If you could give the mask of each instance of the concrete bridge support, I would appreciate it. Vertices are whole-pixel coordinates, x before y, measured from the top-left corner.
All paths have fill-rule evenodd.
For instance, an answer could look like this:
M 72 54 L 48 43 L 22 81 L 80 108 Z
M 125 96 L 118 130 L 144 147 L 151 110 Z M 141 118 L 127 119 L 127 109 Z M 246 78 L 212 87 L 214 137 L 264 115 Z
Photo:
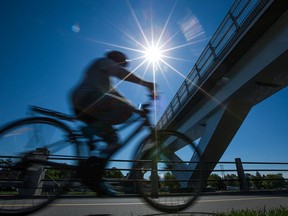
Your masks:
M 203 156 L 205 161 L 213 162 L 208 164 L 206 168 L 209 170 L 213 170 L 215 166 L 228 146 L 249 112 L 253 105 L 247 102 L 234 100 L 235 101 L 230 101 L 215 113 L 207 119 L 205 128 L 198 146 Z M 207 175 L 209 176 L 210 172 L 208 171 Z

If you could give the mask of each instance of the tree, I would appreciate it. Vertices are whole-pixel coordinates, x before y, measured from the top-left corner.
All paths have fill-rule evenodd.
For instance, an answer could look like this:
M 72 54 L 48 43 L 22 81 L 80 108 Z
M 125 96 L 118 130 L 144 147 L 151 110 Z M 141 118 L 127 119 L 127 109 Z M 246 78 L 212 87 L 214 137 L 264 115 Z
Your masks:
M 59 180 L 64 179 L 66 180 L 71 179 L 72 173 L 70 170 L 60 169 L 49 168 L 45 170 L 45 175 L 44 179 L 48 179 Z
M 105 170 L 104 175 L 104 177 L 109 178 L 123 178 L 124 176 L 120 170 L 115 167 L 110 168 L 112 169 Z
M 221 177 L 219 175 L 215 174 L 211 174 L 208 178 L 207 185 L 209 185 L 216 188 L 221 190 L 225 188 L 224 182 L 223 182 Z
M 0 175 L 1 179 L 17 178 L 18 175 L 19 177 L 18 173 L 21 173 L 17 170 L 13 170 L 11 167 L 13 166 L 14 162 L 12 159 L 0 159 Z
M 239 183 L 238 176 L 237 176 L 234 174 L 228 174 L 224 177 L 226 181 L 226 183 L 225 181 L 226 186 L 237 187 L 239 187 Z
M 170 172 L 166 172 L 164 175 L 164 182 L 161 183 L 161 186 L 164 187 L 166 186 L 170 188 L 171 189 L 178 189 L 180 186 L 180 184 L 176 177 Z
M 44 177 L 47 181 L 48 179 L 51 180 L 61 180 L 62 177 L 61 172 L 61 171 L 57 169 L 54 169 L 50 168 L 52 169 L 47 169 L 45 173 L 45 177 Z
M 13 160 L 11 159 L 0 159 L 0 170 L 4 170 L 8 168 L 13 165 Z
M 255 188 L 255 189 L 259 189 L 263 188 L 263 182 L 261 174 L 257 171 L 256 174 L 256 176 L 252 176 L 251 178 L 252 184 Z
M 277 173 L 279 174 L 268 174 L 267 176 L 263 177 L 263 185 L 265 189 L 273 189 L 282 188 L 286 186 L 286 184 L 285 180 L 282 175 L 283 174 Z

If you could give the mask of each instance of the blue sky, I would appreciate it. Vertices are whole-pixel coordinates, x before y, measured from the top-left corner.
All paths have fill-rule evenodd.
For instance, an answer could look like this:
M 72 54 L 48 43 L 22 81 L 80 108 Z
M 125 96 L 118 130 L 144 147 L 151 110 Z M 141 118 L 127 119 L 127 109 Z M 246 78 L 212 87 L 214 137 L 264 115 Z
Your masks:
M 16 119 L 27 116 L 27 105 L 35 105 L 67 113 L 71 113 L 68 96 L 71 89 L 79 80 L 88 64 L 94 59 L 103 55 L 106 51 L 115 49 L 125 52 L 131 60 L 129 69 L 148 80 L 156 79 L 161 93 L 161 97 L 156 106 L 158 118 L 160 116 L 197 60 L 206 45 L 233 3 L 233 0 L 219 0 L 216 5 L 214 0 L 165 0 L 133 0 L 129 1 L 121 0 L 40 0 L 13 0 L 5 1 L 1 0 L 0 5 L 0 18 L 1 22 L 0 41 L 0 71 L 1 75 L 0 84 L 1 99 L 0 110 L 0 124 L 2 125 Z M 287 138 L 288 118 L 286 112 L 288 108 L 288 91 L 285 89 L 256 106 L 251 111 L 222 158 L 225 161 L 232 161 L 239 156 L 244 161 L 287 161 Z M 162 62 L 159 66 L 147 68 L 147 62 L 143 63 L 143 46 L 147 48 L 147 43 L 156 45 L 159 38 L 164 50 L 162 58 L 166 63 Z M 118 86 L 120 91 L 136 105 L 145 101 L 145 89 L 132 84 L 122 83 Z

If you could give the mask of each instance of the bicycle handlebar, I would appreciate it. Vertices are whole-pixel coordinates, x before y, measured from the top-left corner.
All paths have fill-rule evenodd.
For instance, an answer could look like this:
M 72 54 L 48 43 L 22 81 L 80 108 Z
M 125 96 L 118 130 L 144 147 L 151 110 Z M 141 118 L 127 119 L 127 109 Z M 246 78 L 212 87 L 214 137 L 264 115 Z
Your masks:
M 158 95 L 154 94 L 156 95 L 149 94 L 147 95 L 150 100 L 148 102 L 141 104 L 140 104 L 139 108 L 134 110 L 134 113 L 136 113 L 143 117 L 147 115 L 149 113 L 150 113 L 149 107 L 151 106 L 152 102 L 150 101 L 159 99 Z

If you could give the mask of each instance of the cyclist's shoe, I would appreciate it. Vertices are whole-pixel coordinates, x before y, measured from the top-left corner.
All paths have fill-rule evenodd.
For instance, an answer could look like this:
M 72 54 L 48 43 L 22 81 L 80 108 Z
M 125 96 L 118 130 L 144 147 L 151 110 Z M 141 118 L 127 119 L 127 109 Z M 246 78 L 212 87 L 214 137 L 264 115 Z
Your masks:
M 107 196 L 111 197 L 119 195 L 119 193 L 113 189 L 107 184 L 104 183 L 106 182 L 100 181 L 97 185 L 97 191 L 99 196 L 104 197 L 102 196 Z
M 91 190 L 95 192 L 101 197 L 114 197 L 118 195 L 120 194 L 116 191 L 110 186 L 104 182 L 102 181 L 97 182 L 93 181 L 86 181 L 88 180 L 84 181 L 85 185 Z
M 109 185 L 104 183 L 102 180 L 105 165 L 107 161 L 106 159 L 95 157 L 91 157 L 86 160 L 82 160 L 79 165 L 79 167 L 77 171 L 77 177 L 81 178 L 81 180 L 87 187 L 93 191 L 97 192 L 100 196 L 115 196 L 119 193 L 118 192 L 112 189 Z

